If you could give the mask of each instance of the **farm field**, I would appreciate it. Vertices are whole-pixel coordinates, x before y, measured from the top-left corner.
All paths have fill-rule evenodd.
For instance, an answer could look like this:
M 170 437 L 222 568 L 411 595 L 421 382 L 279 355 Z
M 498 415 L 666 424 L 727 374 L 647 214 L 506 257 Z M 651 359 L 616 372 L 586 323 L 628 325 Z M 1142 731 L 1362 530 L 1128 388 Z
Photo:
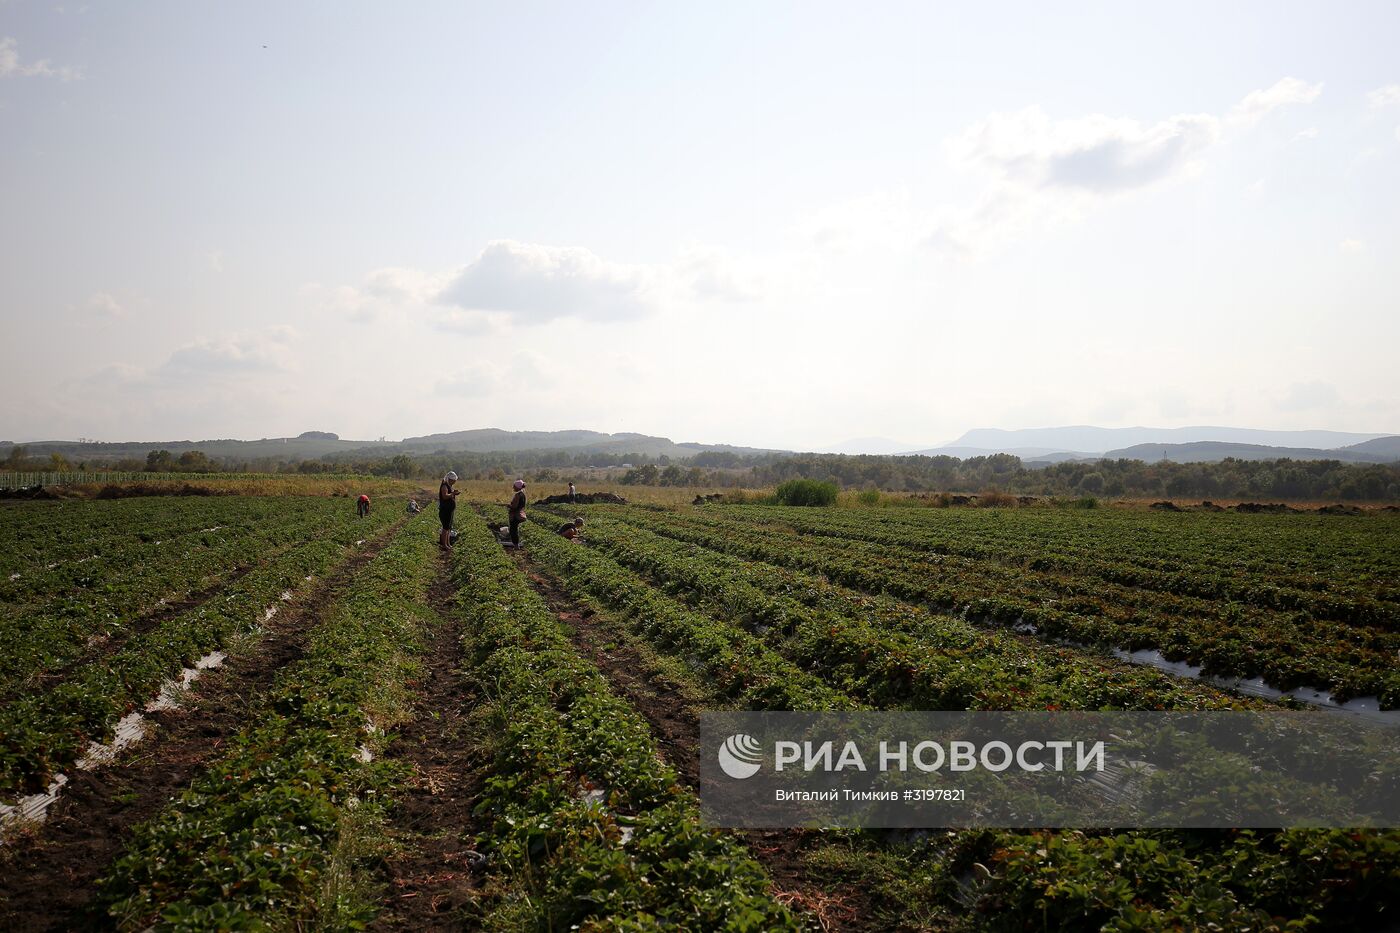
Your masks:
M 349 499 L 308 494 L 0 502 L 0 803 L 13 807 L 52 787 L 57 793 L 42 822 L 7 809 L 0 848 L 0 929 L 935 930 L 1400 930 L 1400 831 L 1120 831 L 717 831 L 700 825 L 697 714 L 712 709 L 1239 710 L 1278 706 L 1272 695 L 1324 691 L 1334 706 L 1400 710 L 1400 516 L 1251 514 L 1104 509 L 874 509 L 682 504 L 679 494 L 637 505 L 531 506 L 522 551 L 502 549 L 489 527 L 505 518 L 490 489 L 473 485 L 456 515 L 461 535 L 451 556 L 438 555 L 434 514 L 408 515 L 387 496 L 362 520 Z M 1113 652 L 1151 651 L 1203 674 L 1181 678 Z M 551 533 L 575 514 L 587 520 L 581 544 Z M 1229 690 L 1236 678 L 1268 690 Z

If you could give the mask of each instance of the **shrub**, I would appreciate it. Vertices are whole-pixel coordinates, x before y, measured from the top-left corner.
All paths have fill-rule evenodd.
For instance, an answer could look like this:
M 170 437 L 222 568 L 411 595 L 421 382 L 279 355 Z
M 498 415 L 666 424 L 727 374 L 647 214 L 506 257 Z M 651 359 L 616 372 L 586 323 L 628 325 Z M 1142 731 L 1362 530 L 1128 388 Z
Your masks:
M 867 489 L 860 492 L 856 497 L 858 502 L 864 506 L 875 506 L 880 503 L 881 497 L 879 490 L 875 489 Z
M 829 506 L 835 503 L 839 490 L 837 484 L 808 479 L 798 479 L 785 482 L 778 486 L 775 494 L 778 504 L 796 506 Z

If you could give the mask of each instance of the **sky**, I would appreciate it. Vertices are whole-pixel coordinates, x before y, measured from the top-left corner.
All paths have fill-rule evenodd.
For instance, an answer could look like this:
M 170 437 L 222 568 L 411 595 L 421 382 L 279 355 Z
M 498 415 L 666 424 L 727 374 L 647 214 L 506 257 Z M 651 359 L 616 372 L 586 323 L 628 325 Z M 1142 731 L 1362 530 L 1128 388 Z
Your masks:
M 634 431 L 686 440 L 808 450 L 868 436 L 927 447 L 975 427 L 1226 425 L 1400 433 L 1400 3 L 1371 3 L 413 3 L 0 3 L 0 440 L 268 438 L 321 429 L 364 440 L 484 427 Z

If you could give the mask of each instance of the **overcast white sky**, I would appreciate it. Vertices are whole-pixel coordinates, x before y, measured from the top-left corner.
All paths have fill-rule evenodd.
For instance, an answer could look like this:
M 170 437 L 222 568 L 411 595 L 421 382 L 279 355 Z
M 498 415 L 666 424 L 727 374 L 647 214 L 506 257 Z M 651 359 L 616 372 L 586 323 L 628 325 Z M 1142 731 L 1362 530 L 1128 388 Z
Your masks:
M 472 428 L 633 430 L 686 440 L 810 448 L 870 434 L 930 445 L 979 426 L 1198 424 L 1400 432 L 1400 3 L 1025 4 L 696 2 L 684 4 L 0 3 L 0 439 L 272 437 L 316 428 L 362 439 Z

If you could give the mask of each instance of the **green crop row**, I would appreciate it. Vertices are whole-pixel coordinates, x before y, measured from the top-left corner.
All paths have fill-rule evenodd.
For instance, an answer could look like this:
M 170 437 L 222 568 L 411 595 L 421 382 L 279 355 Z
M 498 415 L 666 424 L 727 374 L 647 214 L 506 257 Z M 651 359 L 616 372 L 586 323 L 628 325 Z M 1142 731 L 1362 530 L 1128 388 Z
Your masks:
M 346 523 L 329 533 L 283 552 L 195 608 L 162 620 L 159 624 L 126 640 L 116 652 L 78 665 L 64 680 L 47 690 L 26 694 L 0 708 L 0 795 L 11 795 L 44 787 L 54 771 L 75 762 L 90 741 L 106 739 L 119 718 L 153 697 L 164 680 L 209 652 L 225 647 L 234 636 L 251 631 L 265 620 L 267 609 L 280 603 L 281 594 L 305 592 L 307 576 L 322 575 L 344 559 L 346 549 L 370 529 L 362 524 Z
M 1301 831 L 1280 833 L 1216 832 L 1047 833 L 960 832 L 938 849 L 889 845 L 866 833 L 847 841 L 861 861 L 892 859 L 923 883 L 913 899 L 939 904 L 968 930 L 1098 929 L 1127 930 L 1248 929 L 1267 931 L 1327 929 L 1338 923 L 1374 921 L 1398 900 L 1394 882 L 1400 875 L 1400 833 Z M 841 665 L 846 643 L 838 617 L 866 618 L 874 635 L 860 656 L 862 676 L 842 681 L 856 697 L 889 695 L 890 688 L 877 683 L 883 654 L 901 659 L 902 630 L 930 635 L 913 611 L 891 600 L 854 593 L 816 578 L 651 535 L 639 527 L 608 521 L 595 513 L 588 526 L 589 547 L 642 571 L 660 588 L 685 595 L 710 611 L 798 642 L 804 625 L 815 631 L 811 642 L 794 649 L 794 656 Z M 946 651 L 950 671 L 975 670 L 973 679 L 1035 677 L 1050 648 L 1032 643 L 1020 658 L 989 634 L 950 620 L 946 640 L 923 645 L 932 657 Z M 1173 686 L 1169 679 L 1141 672 L 1161 684 L 1160 705 L 1184 709 L 1223 702 L 1212 690 Z M 1104 705 L 1144 707 L 1129 670 L 1123 692 Z M 1067 653 L 1062 663 L 1083 673 L 1085 689 L 1093 690 L 1094 665 Z M 1002 694 L 1014 709 L 1040 705 L 1011 690 Z M 534 556 L 552 546 L 584 550 L 573 544 L 548 545 L 538 535 L 529 541 Z M 1051 681 L 1076 689 L 1071 678 Z
M 765 875 L 731 836 L 701 828 L 695 798 L 678 784 L 674 771 L 660 760 L 645 723 L 629 705 L 612 694 L 603 675 L 577 655 L 557 619 L 485 528 L 470 522 L 458 542 L 454 563 L 469 677 L 489 704 L 490 728 L 496 733 L 494 763 L 480 809 L 493 822 L 488 834 L 498 868 L 507 873 L 517 894 L 498 907 L 497 919 L 509 913 L 521 928 L 643 931 L 664 929 L 760 931 L 799 929 L 796 919 L 767 895 Z
M 279 553 L 329 529 L 339 537 L 373 532 L 384 526 L 385 518 L 357 524 L 343 512 L 333 516 L 326 508 L 299 508 L 283 512 L 267 502 L 268 513 L 249 513 L 246 506 L 231 510 L 218 531 L 184 530 L 175 539 L 162 541 L 160 553 L 151 553 L 149 547 L 126 545 L 112 548 L 102 559 L 56 569 L 64 577 L 62 588 L 43 599 L 12 605 L 0 620 L 0 640 L 9 646 L 0 662 L 0 698 L 8 698 L 24 690 L 81 659 L 93 645 L 143 627 L 147 618 L 166 610 L 166 606 L 214 589 L 232 576 L 275 559 Z
M 62 564 L 105 552 L 108 547 L 162 539 L 192 528 L 205 528 L 223 523 L 224 517 L 239 507 L 228 497 L 146 497 L 130 499 L 8 502 L 0 512 L 0 582 L 8 581 L 13 573 L 21 579 L 54 563 Z M 252 509 L 276 507 L 274 499 L 247 499 Z
M 645 576 L 655 588 L 674 594 L 713 617 L 755 628 L 780 654 L 849 695 L 874 706 L 922 709 L 1191 709 L 1239 707 L 1243 703 L 1211 688 L 1181 683 L 1162 674 L 1069 649 L 1045 647 L 1000 631 L 980 629 L 959 619 L 928 613 L 888 598 L 857 593 L 811 575 L 747 561 L 654 534 L 638 526 L 596 518 L 588 527 L 589 548 Z
M 100 885 L 108 916 L 122 930 L 187 930 L 360 929 L 378 910 L 374 899 L 365 896 L 365 839 L 373 839 L 387 792 L 401 772 L 395 764 L 364 760 L 388 741 L 384 729 L 403 717 L 407 707 L 406 682 L 414 676 L 425 629 L 436 617 L 425 603 L 433 544 L 422 519 L 401 530 L 382 552 L 358 570 L 352 585 L 325 613 L 310 635 L 304 658 L 281 672 L 268 694 L 253 701 L 254 721 L 231 741 L 231 748 L 158 816 L 140 827 Z
M 775 710 L 852 708 L 851 700 L 783 658 L 761 638 L 749 632 L 690 611 L 606 557 L 554 534 L 531 534 L 530 546 L 533 557 L 557 577 L 568 580 L 571 588 L 586 593 L 611 609 L 628 629 L 664 653 L 684 659 L 697 674 L 708 678 L 716 694 L 742 708 Z
M 1285 575 L 1274 572 L 1247 571 L 1227 563 L 1215 566 L 1199 557 L 1201 551 L 1221 547 L 1221 539 L 1181 531 L 1180 537 L 1191 537 L 1197 549 L 1177 560 L 1129 558 L 1114 550 L 1121 543 L 1118 535 L 1105 535 L 1100 518 L 1080 519 L 1086 525 L 1040 540 L 1034 527 L 1020 527 L 1017 518 L 995 522 L 984 518 L 983 523 L 998 526 L 972 536 L 928 520 L 915 523 L 854 518 L 843 512 L 812 514 L 778 514 L 770 510 L 755 510 L 754 518 L 789 527 L 803 534 L 837 538 L 849 542 L 867 542 L 911 552 L 965 558 L 998 565 L 1010 571 L 1067 574 L 1092 587 L 1107 583 L 1120 587 L 1209 600 L 1229 600 L 1265 609 L 1308 613 L 1312 617 L 1400 630 L 1400 591 L 1389 586 L 1390 573 L 1383 571 L 1372 580 L 1359 579 L 1356 573 L 1337 572 Z M 1333 570 L 1335 553 L 1323 550 L 1332 541 L 1342 551 L 1351 540 L 1341 534 L 1352 529 L 1322 518 L 1317 538 L 1308 540 L 1308 554 L 1323 556 L 1316 565 Z M 1209 516 L 1187 516 L 1184 521 L 1221 522 Z
M 957 564 L 911 566 L 904 555 L 876 549 L 859 554 L 772 527 L 746 524 L 736 519 L 700 518 L 631 510 L 621 516 L 626 522 L 680 540 L 765 563 L 814 573 L 867 593 L 884 593 L 983 623 L 1030 627 L 1043 639 L 1107 647 L 1156 648 L 1169 657 L 1203 665 L 1207 673 L 1240 676 L 1262 676 L 1279 689 L 1308 686 L 1328 687 L 1338 699 L 1375 693 L 1386 708 L 1400 707 L 1400 674 L 1392 660 L 1400 645 L 1400 636 L 1372 631 L 1367 639 L 1358 630 L 1328 631 L 1321 624 L 1289 623 L 1281 617 L 1242 614 L 1224 607 L 1215 619 L 1184 618 L 1162 613 L 1116 621 L 1109 606 L 1089 599 L 1075 610 L 1065 608 L 1065 602 L 1009 580 L 993 589 L 985 577 L 966 578 Z
M 884 541 L 962 557 L 1003 562 L 1019 567 L 1040 561 L 1087 575 L 1103 571 L 1130 579 L 1134 569 L 1146 572 L 1137 585 L 1216 598 L 1226 597 L 1274 608 L 1306 608 L 1310 597 L 1318 596 L 1321 616 L 1331 601 L 1348 602 L 1400 604 L 1395 543 L 1400 533 L 1400 520 L 1389 515 L 1358 523 L 1322 516 L 1145 513 L 1140 511 L 1097 510 L 1093 512 L 1031 509 L 1014 512 L 897 510 L 884 512 L 825 510 L 798 514 L 789 509 L 747 506 L 705 512 L 786 525 L 811 532 L 838 531 L 842 537 Z

